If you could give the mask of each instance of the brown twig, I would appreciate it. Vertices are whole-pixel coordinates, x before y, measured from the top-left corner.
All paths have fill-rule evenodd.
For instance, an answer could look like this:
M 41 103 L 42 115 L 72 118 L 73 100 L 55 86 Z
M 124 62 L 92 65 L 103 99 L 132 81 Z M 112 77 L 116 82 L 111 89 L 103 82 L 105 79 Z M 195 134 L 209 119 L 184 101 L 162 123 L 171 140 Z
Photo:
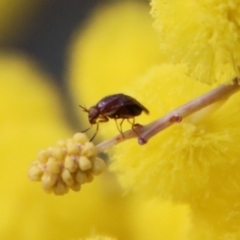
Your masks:
M 121 134 L 116 136 L 97 145 L 98 151 L 101 152 L 125 140 L 137 137 L 140 145 L 147 143 L 149 139 L 161 131 L 170 126 L 174 123 L 181 122 L 183 118 L 184 118 L 198 111 L 219 101 L 224 100 L 231 96 L 233 94 L 240 90 L 239 79 L 234 77 L 233 84 L 226 85 L 222 85 L 193 100 L 177 108 L 166 115 L 152 122 L 145 126 L 137 125 L 134 132 L 132 129 L 124 132 L 124 139 Z M 138 132 L 138 134 L 135 133 Z

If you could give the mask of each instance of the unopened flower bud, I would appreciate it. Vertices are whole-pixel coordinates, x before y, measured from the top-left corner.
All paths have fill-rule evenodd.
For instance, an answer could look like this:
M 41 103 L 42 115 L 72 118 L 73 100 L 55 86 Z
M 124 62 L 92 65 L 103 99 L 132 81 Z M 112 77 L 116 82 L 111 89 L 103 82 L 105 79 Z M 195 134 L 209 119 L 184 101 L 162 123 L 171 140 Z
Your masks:
M 78 191 L 81 189 L 81 185 L 93 181 L 93 175 L 97 175 L 101 173 L 104 169 L 105 165 L 104 161 L 96 157 L 98 152 L 97 149 L 92 142 L 88 142 L 88 139 L 86 135 L 82 133 L 78 133 L 74 135 L 73 139 L 61 140 L 54 146 L 48 148 L 48 149 L 40 151 L 37 158 L 31 165 L 28 174 L 29 178 L 34 181 L 41 181 L 43 189 L 50 194 L 52 192 L 57 195 L 62 195 L 66 193 L 71 189 L 74 191 Z

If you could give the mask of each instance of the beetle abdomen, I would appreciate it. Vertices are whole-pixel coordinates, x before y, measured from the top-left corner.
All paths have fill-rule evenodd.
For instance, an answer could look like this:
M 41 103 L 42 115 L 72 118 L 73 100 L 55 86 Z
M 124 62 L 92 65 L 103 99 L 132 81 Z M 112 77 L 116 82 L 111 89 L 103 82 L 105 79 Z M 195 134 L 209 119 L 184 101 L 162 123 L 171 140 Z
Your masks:
M 107 116 L 110 118 L 132 118 L 141 114 L 142 112 L 142 108 L 137 105 L 133 104 L 133 105 L 124 106 L 120 107 L 112 113 L 107 113 Z

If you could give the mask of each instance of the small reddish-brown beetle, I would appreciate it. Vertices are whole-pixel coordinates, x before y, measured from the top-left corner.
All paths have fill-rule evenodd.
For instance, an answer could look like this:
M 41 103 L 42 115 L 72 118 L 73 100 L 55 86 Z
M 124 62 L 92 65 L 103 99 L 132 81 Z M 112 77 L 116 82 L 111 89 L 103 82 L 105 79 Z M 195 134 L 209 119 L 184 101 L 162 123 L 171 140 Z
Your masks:
M 148 109 L 145 107 L 135 99 L 127 95 L 123 94 L 115 94 L 113 95 L 107 96 L 102 99 L 94 106 L 89 109 L 87 109 L 84 107 L 80 105 L 80 106 L 84 111 L 88 113 L 88 115 L 89 121 L 92 127 L 93 124 L 97 124 L 96 131 L 90 141 L 92 141 L 96 135 L 98 131 L 100 121 L 101 122 L 105 122 L 109 121 L 109 117 L 115 120 L 117 127 L 119 131 L 122 135 L 124 137 L 122 130 L 122 125 L 125 119 L 131 124 L 133 131 L 135 131 L 134 127 L 140 124 L 135 124 L 135 117 L 140 115 L 142 112 L 149 113 Z M 122 119 L 119 125 L 117 123 L 116 119 Z M 89 128 L 84 131 L 84 132 L 90 129 L 91 127 Z M 132 119 L 132 122 L 130 122 L 130 119 Z

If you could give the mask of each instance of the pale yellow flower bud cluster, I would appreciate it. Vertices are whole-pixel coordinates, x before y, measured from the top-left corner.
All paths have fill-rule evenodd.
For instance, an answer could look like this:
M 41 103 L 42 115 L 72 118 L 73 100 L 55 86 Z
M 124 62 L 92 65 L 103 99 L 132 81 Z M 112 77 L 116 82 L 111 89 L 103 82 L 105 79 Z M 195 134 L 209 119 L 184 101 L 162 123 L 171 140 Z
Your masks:
M 106 167 L 105 161 L 97 157 L 98 152 L 97 149 L 92 142 L 90 142 L 85 134 L 81 133 L 76 133 L 72 139 L 62 140 L 58 141 L 56 145 L 45 150 L 42 150 L 39 152 L 36 160 L 32 162 L 28 174 L 29 178 L 34 181 L 41 181 L 44 190 L 49 193 L 53 192 L 57 195 L 62 195 L 66 193 L 71 189 L 74 191 L 79 191 L 82 184 L 91 182 L 94 175 L 98 175 L 102 173 Z

